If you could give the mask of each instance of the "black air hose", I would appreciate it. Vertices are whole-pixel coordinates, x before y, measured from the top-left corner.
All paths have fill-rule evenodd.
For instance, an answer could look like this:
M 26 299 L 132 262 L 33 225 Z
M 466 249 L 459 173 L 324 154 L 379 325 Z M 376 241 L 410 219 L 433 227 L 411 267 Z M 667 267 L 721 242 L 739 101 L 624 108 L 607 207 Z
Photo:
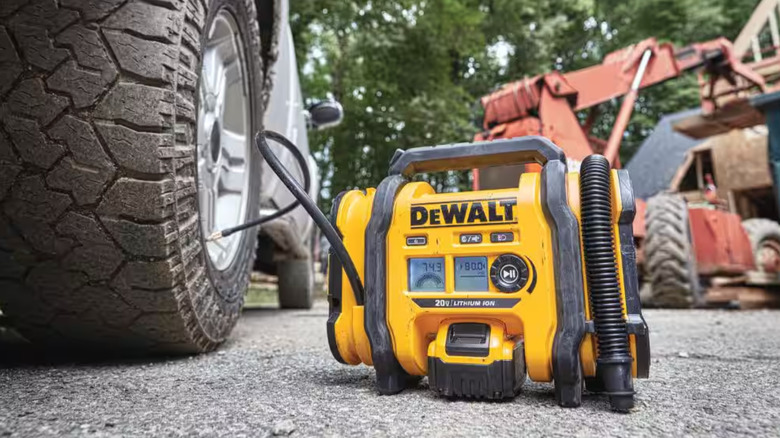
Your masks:
M 259 225 L 277 218 L 289 212 L 300 205 L 304 208 L 329 242 L 334 255 L 339 259 L 348 278 L 358 304 L 362 306 L 364 298 L 364 288 L 355 266 L 344 245 L 338 232 L 309 196 L 308 192 L 310 188 L 311 180 L 306 159 L 294 143 L 279 133 L 272 131 L 265 130 L 258 133 L 255 137 L 255 145 L 271 169 L 275 173 L 296 199 L 293 203 L 273 214 L 233 227 L 216 232 L 206 240 L 217 240 L 236 232 L 242 231 L 248 228 Z M 302 187 L 284 166 L 271 149 L 268 143 L 268 139 L 275 141 L 290 151 L 296 160 L 303 174 L 305 187 Z
M 621 293 L 617 272 L 612 215 L 612 192 L 609 161 L 602 155 L 591 155 L 582 162 L 580 176 L 581 215 L 585 262 L 591 312 L 595 327 L 598 352 L 597 361 L 597 379 L 601 380 L 605 392 L 609 395 L 612 408 L 619 411 L 626 411 L 634 406 L 631 368 L 633 360 L 630 353 L 626 321 L 624 317 Z

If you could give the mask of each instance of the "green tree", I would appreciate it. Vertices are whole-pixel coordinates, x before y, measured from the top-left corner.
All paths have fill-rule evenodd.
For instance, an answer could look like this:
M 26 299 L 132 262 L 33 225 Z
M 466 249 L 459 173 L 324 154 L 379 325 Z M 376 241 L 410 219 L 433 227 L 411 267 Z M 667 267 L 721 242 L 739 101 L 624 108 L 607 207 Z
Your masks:
M 320 97 L 330 93 L 345 106 L 345 121 L 337 128 L 311 134 L 310 141 L 323 176 L 323 207 L 339 190 L 375 186 L 386 173 L 389 159 L 397 148 L 467 141 L 481 128 L 479 98 L 506 82 L 554 70 L 570 71 L 599 63 L 607 53 L 650 37 L 680 45 L 724 36 L 734 39 L 759 0 L 304 0 L 292 2 L 291 20 L 305 96 Z M 662 115 L 698 106 L 699 102 L 694 74 L 642 91 L 622 144 L 621 159 L 626 162 Z M 620 101 L 614 100 L 601 105 L 601 120 L 593 132 L 604 139 L 609 136 Z M 467 173 L 452 172 L 427 177 L 439 190 L 466 186 Z
M 464 69 L 468 54 L 479 51 L 486 44 L 480 29 L 483 13 L 462 1 L 444 0 L 426 2 L 317 0 L 298 5 L 292 16 L 298 47 L 299 64 L 303 66 L 302 82 L 307 96 L 320 96 L 330 91 L 345 107 L 345 120 L 338 128 L 311 134 L 311 143 L 322 172 L 326 177 L 323 194 L 325 203 L 341 189 L 375 186 L 387 172 L 389 161 L 396 149 L 424 145 L 468 140 L 474 131 L 470 116 L 474 97 L 464 89 L 460 72 Z M 456 173 L 433 178 L 440 189 L 463 184 L 464 173 Z

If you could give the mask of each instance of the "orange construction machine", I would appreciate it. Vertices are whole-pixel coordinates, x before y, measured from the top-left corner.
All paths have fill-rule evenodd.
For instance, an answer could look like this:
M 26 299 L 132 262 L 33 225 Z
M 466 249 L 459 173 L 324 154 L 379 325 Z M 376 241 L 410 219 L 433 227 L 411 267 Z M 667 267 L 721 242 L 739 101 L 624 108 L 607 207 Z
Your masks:
M 699 78 L 702 107 L 704 114 L 713 114 L 734 102 L 734 97 L 745 91 L 763 90 L 765 86 L 764 78 L 743 63 L 734 55 L 731 43 L 723 38 L 678 49 L 667 43 L 658 43 L 654 37 L 631 46 L 608 54 L 602 64 L 567 73 L 552 72 L 514 82 L 481 99 L 485 112 L 483 124 L 484 132 L 478 134 L 474 140 L 487 140 L 532 135 L 544 135 L 565 151 L 569 159 L 577 163 L 594 152 L 603 154 L 616 167 L 620 167 L 618 152 L 622 138 L 634 108 L 639 90 L 675 78 L 688 71 L 696 71 Z M 598 105 L 622 96 L 623 100 L 618 116 L 608 140 L 598 139 L 589 133 L 599 114 Z M 584 123 L 579 122 L 577 111 L 589 110 Z
M 701 114 L 678 127 L 681 132 L 699 138 L 765 123 L 764 115 L 750 105 L 749 97 L 767 91 L 767 82 L 776 79 L 774 73 L 780 65 L 780 56 L 763 60 L 755 44 L 752 48 L 755 62 L 747 65 L 740 60 L 749 51 L 744 46 L 737 49 L 725 37 L 680 48 L 651 38 L 607 55 L 602 64 L 571 72 L 552 72 L 509 83 L 481 100 L 484 110 L 483 130 L 474 137 L 479 141 L 535 135 L 546 136 L 565 151 L 569 170 L 578 170 L 583 159 L 593 153 L 604 154 L 614 168 L 620 168 L 619 148 L 638 96 L 639 90 L 677 77 L 687 72 L 697 73 L 701 100 Z M 732 276 L 755 268 L 754 257 L 748 235 L 742 227 L 740 216 L 717 205 L 697 206 L 683 204 L 690 231 L 686 231 L 689 248 L 688 267 L 693 273 L 683 293 L 665 304 L 679 306 L 693 305 L 702 302 L 695 260 L 702 257 L 707 260 L 707 272 L 698 275 L 709 276 L 725 273 Z M 505 188 L 517 183 L 519 173 L 538 170 L 534 165 L 474 169 L 473 190 Z M 622 104 L 609 138 L 605 140 L 591 135 L 591 129 L 599 116 L 599 105 L 621 96 Z M 645 216 L 647 205 L 643 200 L 637 200 L 637 212 L 634 224 L 634 234 L 641 252 L 646 235 Z M 696 245 L 702 239 L 717 245 Z M 658 273 L 662 280 L 668 276 Z M 713 253 L 713 246 L 720 249 Z

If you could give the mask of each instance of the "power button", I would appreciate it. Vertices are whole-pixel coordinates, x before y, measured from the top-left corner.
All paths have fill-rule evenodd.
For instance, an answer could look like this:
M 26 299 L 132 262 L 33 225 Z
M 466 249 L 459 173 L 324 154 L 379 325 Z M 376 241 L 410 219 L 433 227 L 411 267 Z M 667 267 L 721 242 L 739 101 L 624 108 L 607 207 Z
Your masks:
M 490 270 L 490 279 L 497 289 L 503 292 L 516 292 L 523 288 L 527 282 L 529 273 L 528 268 L 524 261 L 516 255 L 512 254 L 503 254 L 495 259 L 492 264 Z

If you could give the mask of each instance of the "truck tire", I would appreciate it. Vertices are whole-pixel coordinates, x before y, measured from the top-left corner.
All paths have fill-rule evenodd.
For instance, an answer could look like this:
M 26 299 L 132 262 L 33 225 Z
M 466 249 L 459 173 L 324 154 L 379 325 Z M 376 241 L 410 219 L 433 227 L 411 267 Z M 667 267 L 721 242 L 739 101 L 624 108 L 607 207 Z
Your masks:
M 757 269 L 760 272 L 778 272 L 778 264 L 780 261 L 780 224 L 772 220 L 760 218 L 746 219 L 742 223 L 743 227 L 747 233 L 750 240 Z
M 205 153 L 228 147 L 219 134 L 201 142 L 200 115 L 209 104 L 223 109 L 240 100 L 245 131 L 261 129 L 264 80 L 258 24 L 253 0 L 157 0 L 150 2 L 115 0 L 3 0 L 0 4 L 0 308 L 28 340 L 58 347 L 190 353 L 212 350 L 227 338 L 239 316 L 254 256 L 256 231 L 246 231 L 231 242 L 231 262 L 219 267 L 206 250 L 202 180 L 198 168 Z M 259 185 L 259 174 L 247 172 L 258 158 L 251 145 L 236 169 L 245 169 L 241 196 Z M 221 64 L 219 87 L 205 94 L 203 54 L 211 54 L 215 66 Z M 257 196 L 250 196 L 236 223 L 256 216 L 259 211 Z M 218 50 L 236 55 L 230 58 L 216 56 Z M 222 38 L 232 26 L 236 36 Z
M 647 234 L 645 241 L 645 253 L 648 277 L 652 290 L 652 304 L 657 307 L 686 308 L 701 304 L 701 290 L 692 248 L 687 203 L 680 195 L 663 193 L 650 199 L 647 204 L 646 220 Z
M 639 292 L 640 298 L 640 302 L 643 307 L 653 307 L 652 294 L 652 286 L 649 282 L 645 280 L 646 281 L 642 281 L 641 286 Z
M 287 260 L 277 263 L 277 273 L 278 283 L 279 301 L 281 309 L 309 309 L 313 306 L 314 296 L 314 270 L 312 258 L 304 259 Z

